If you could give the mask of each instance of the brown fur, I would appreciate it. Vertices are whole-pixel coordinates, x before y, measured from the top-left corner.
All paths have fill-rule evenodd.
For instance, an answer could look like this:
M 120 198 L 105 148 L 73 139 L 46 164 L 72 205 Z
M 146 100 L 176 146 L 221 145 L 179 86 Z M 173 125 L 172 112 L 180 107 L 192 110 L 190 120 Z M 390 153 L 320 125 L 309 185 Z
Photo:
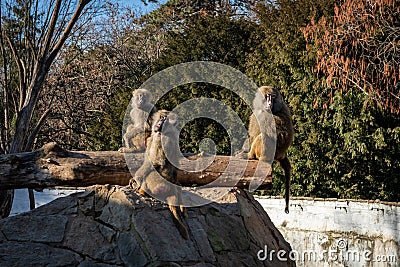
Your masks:
M 145 196 L 147 191 L 151 195 L 161 197 L 165 199 L 173 216 L 174 222 L 182 236 L 186 239 L 189 239 L 188 231 L 183 222 L 183 218 L 185 214 L 184 208 L 181 204 L 180 209 L 176 208 L 182 203 L 182 195 L 181 188 L 173 186 L 169 183 L 178 184 L 177 177 L 177 168 L 179 160 L 179 133 L 175 127 L 176 123 L 176 119 L 175 115 L 165 110 L 160 110 L 154 114 L 153 119 L 152 132 L 150 137 L 148 138 L 146 152 L 147 158 L 141 167 L 137 171 L 133 179 L 139 186 L 138 192 Z M 162 145 L 164 145 L 165 151 Z
M 124 153 L 145 151 L 146 147 L 146 139 L 150 136 L 151 132 L 152 116 L 157 110 L 151 102 L 152 98 L 151 94 L 148 90 L 144 89 L 137 89 L 132 92 L 133 96 L 132 100 L 130 104 L 132 108 L 130 112 L 130 123 L 127 127 L 126 131 L 123 137 L 125 147 L 120 148 L 119 151 Z
M 277 89 L 269 86 L 263 86 L 259 88 L 264 98 L 265 99 L 256 99 L 254 102 L 254 113 L 261 109 L 268 109 L 269 101 L 267 98 L 268 95 L 272 96 L 272 104 L 269 108 L 274 117 L 276 128 L 276 150 L 274 159 L 278 161 L 284 170 L 285 176 L 285 197 L 286 203 L 285 212 L 288 213 L 289 209 L 290 181 L 291 165 L 286 153 L 288 148 L 293 143 L 294 133 L 290 111 L 284 102 L 281 95 Z M 249 129 L 249 136 L 250 151 L 248 154 L 248 159 L 263 159 L 263 138 L 256 118 L 253 113 L 250 118 Z

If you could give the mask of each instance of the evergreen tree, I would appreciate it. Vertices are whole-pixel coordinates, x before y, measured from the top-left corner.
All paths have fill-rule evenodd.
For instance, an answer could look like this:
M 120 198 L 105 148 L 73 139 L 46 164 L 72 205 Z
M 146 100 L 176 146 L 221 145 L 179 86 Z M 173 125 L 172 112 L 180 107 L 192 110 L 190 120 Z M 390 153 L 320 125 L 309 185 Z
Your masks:
M 327 54 L 335 43 L 331 40 L 321 39 L 323 35 L 314 35 L 310 39 L 309 29 L 316 21 L 323 20 L 326 27 L 321 29 L 322 33 L 330 30 L 328 25 L 334 22 L 335 1 L 310 1 L 306 0 L 294 1 L 281 0 L 272 5 L 262 5 L 258 7 L 258 17 L 260 21 L 260 31 L 263 41 L 248 62 L 248 74 L 259 83 L 274 85 L 281 89 L 292 112 L 296 134 L 294 143 L 289 152 L 289 157 L 292 161 L 293 173 L 292 191 L 294 195 L 321 197 L 360 198 L 369 199 L 377 198 L 394 201 L 398 201 L 400 197 L 397 189 L 400 181 L 398 175 L 400 166 L 398 157 L 399 143 L 399 118 L 371 103 L 370 98 L 355 86 L 349 86 L 347 90 L 338 83 L 329 85 L 325 81 L 332 73 L 321 67 L 318 56 Z M 283 193 L 283 178 L 279 179 L 279 169 L 275 168 L 274 193 Z M 345 57 L 355 51 L 350 50 L 341 50 Z M 320 49 L 321 42 L 327 47 L 324 53 Z M 355 69 L 363 67 L 359 64 Z M 263 64 L 257 64 L 260 60 Z
M 195 61 L 207 61 L 223 63 L 244 72 L 247 58 L 257 40 L 253 39 L 253 34 L 256 24 L 244 18 L 235 18 L 229 11 L 224 14 L 217 16 L 199 13 L 187 19 L 182 29 L 170 31 L 167 36 L 166 47 L 156 65 L 158 70 L 162 70 L 168 67 L 181 63 Z M 167 109 L 171 109 L 187 100 L 201 97 L 212 98 L 221 101 L 232 108 L 247 125 L 250 109 L 240 97 L 228 89 L 209 84 L 201 84 L 197 83 L 178 87 L 166 94 L 159 102 L 159 106 Z M 204 138 L 212 138 L 217 147 L 216 150 L 218 154 L 229 154 L 233 152 L 229 143 L 228 133 L 218 122 L 207 119 L 200 118 L 194 120 L 186 125 L 181 132 L 181 150 L 185 152 L 199 152 L 199 143 Z M 232 144 L 237 147 L 240 144 Z

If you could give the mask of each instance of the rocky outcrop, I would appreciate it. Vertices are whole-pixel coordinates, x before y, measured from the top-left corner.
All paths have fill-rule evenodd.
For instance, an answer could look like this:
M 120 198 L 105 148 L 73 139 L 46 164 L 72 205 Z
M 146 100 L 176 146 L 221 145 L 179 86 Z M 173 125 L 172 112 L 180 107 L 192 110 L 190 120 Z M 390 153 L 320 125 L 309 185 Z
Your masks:
M 0 221 L 0 266 L 155 266 L 296 266 L 291 260 L 284 261 L 282 257 L 287 259 L 291 248 L 273 224 L 261 206 L 251 195 L 240 189 L 230 192 L 217 202 L 198 207 L 188 208 L 187 225 L 189 229 L 190 240 L 183 239 L 174 224 L 168 207 L 156 200 L 139 196 L 132 190 L 121 186 L 90 186 L 87 191 L 60 198 L 33 211 L 4 219 Z M 280 250 L 280 259 L 276 256 Z

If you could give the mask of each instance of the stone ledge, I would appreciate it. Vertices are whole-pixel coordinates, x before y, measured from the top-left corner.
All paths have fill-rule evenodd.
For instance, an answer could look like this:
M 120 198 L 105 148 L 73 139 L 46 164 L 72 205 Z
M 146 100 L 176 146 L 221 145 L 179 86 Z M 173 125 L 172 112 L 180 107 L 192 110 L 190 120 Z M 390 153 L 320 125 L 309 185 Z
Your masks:
M 171 215 L 167 206 L 151 198 L 140 197 L 133 191 L 124 187 L 104 185 L 88 187 L 87 191 L 57 199 L 30 212 L 0 220 L 0 266 L 46 265 L 57 266 L 105 266 L 109 265 L 134 266 L 145 266 L 149 265 L 162 266 L 230 266 L 234 264 L 240 266 L 295 266 L 294 262 L 279 261 L 275 256 L 264 261 L 259 261 L 256 254 L 266 246 L 271 251 L 285 250 L 286 256 L 291 250 L 290 246 L 283 238 L 261 206 L 251 195 L 240 189 L 232 191 L 218 201 L 200 207 L 188 208 L 187 224 L 189 229 L 190 240 L 184 240 L 173 223 Z

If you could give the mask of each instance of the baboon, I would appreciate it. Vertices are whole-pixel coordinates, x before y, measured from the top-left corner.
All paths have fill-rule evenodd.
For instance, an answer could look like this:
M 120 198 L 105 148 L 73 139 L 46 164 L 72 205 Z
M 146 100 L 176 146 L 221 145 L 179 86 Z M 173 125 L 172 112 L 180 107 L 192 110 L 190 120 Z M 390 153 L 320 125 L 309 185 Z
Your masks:
M 183 222 L 183 218 L 186 214 L 182 203 L 182 193 L 181 188 L 171 185 L 171 183 L 178 185 L 177 176 L 177 170 L 179 159 L 179 133 L 176 128 L 177 119 L 175 114 L 165 110 L 161 110 L 154 113 L 151 136 L 147 140 L 147 146 L 146 151 L 147 157 L 142 165 L 136 172 L 133 179 L 131 179 L 130 184 L 132 186 L 135 181 L 137 185 L 137 192 L 143 196 L 147 195 L 146 192 L 160 199 L 165 199 L 173 216 L 174 222 L 184 239 L 189 239 L 188 231 Z M 179 209 L 176 207 L 180 205 Z
M 118 150 L 125 153 L 144 151 L 146 148 L 146 139 L 150 136 L 151 132 L 152 116 L 157 110 L 151 102 L 152 98 L 151 94 L 148 90 L 144 89 L 137 89 L 132 92 L 133 96 L 130 104 L 132 108 L 130 112 L 130 122 L 127 127 L 126 131 L 123 137 L 125 147 L 122 147 Z
M 289 213 L 290 178 L 291 170 L 291 165 L 286 153 L 288 148 L 293 143 L 294 133 L 293 126 L 290 112 L 287 106 L 284 102 L 281 95 L 277 89 L 270 86 L 261 86 L 259 89 L 262 94 L 262 99 L 256 96 L 253 103 L 253 108 L 255 113 L 262 110 L 273 113 L 276 129 L 276 149 L 274 159 L 279 162 L 284 171 L 285 177 L 285 200 L 286 204 L 284 212 Z M 249 129 L 249 136 L 250 151 L 248 154 L 248 159 L 256 159 L 263 160 L 264 155 L 263 144 L 267 142 L 263 140 L 263 135 L 261 135 L 260 127 L 254 114 L 252 114 L 250 118 Z

